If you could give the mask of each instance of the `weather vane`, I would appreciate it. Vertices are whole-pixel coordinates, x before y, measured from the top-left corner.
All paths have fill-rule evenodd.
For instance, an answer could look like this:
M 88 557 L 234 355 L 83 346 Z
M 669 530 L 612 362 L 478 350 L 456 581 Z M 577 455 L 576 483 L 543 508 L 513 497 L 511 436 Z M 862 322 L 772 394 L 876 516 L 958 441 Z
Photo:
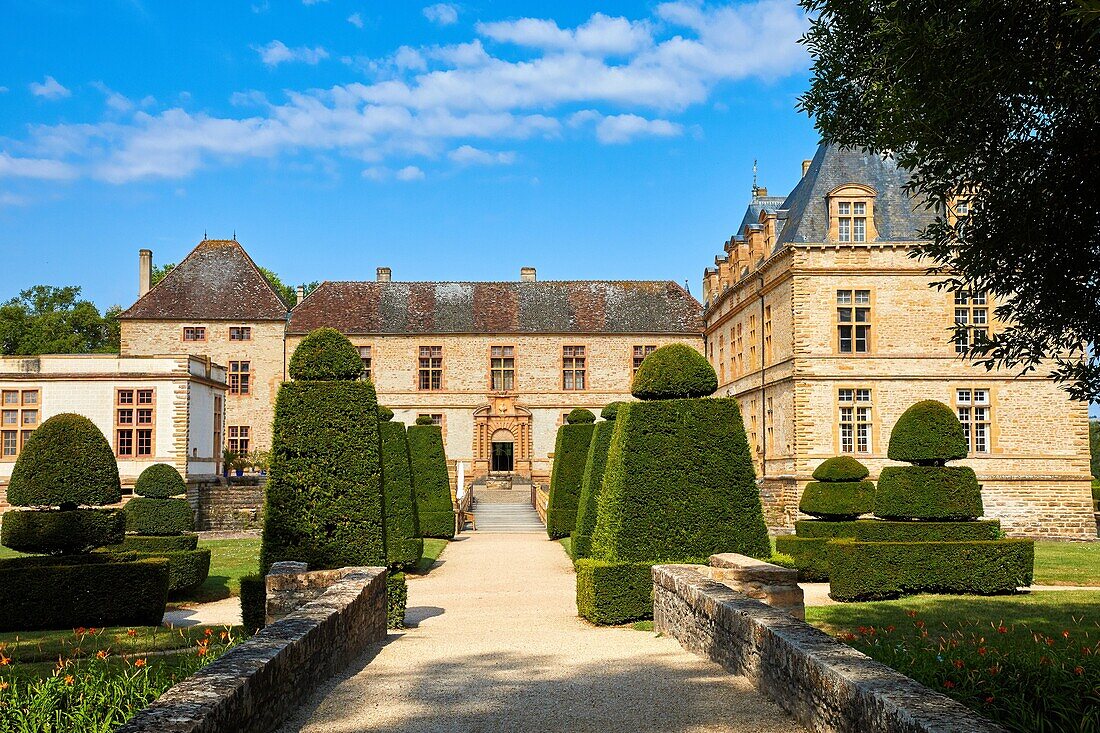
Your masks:
M 752 192 L 755 197 L 758 191 L 757 178 L 757 159 L 754 159 L 753 164 L 753 177 Z

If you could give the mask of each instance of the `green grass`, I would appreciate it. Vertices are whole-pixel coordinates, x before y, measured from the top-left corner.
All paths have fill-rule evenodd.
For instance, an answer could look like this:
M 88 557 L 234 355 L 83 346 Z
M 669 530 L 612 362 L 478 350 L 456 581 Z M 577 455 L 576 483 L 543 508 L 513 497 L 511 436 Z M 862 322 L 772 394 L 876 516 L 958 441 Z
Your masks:
M 1066 542 L 1044 541 L 1035 544 L 1035 566 L 1034 583 L 1044 585 L 1065 585 L 1100 586 L 1100 541 L 1088 542 Z
M 160 652 L 188 648 L 207 636 L 206 629 L 211 628 L 211 635 L 217 641 L 223 631 L 230 631 L 235 638 L 241 636 L 241 627 L 232 628 L 195 626 L 187 628 L 171 629 L 160 627 L 113 627 L 96 629 L 10 632 L 0 633 L 0 654 L 18 664 L 29 664 L 39 662 L 55 663 L 58 658 L 89 658 L 101 651 L 117 656 L 156 651 Z
M 200 540 L 199 547 L 211 549 L 211 563 L 210 572 L 205 582 L 195 589 L 171 598 L 170 605 L 186 605 L 209 602 L 240 595 L 240 577 L 258 573 L 259 566 L 260 538 L 247 538 L 242 539 Z
M 653 620 L 645 620 L 633 623 L 630 628 L 634 630 L 648 632 L 654 632 L 655 629 Z
M 423 540 L 424 546 L 423 553 L 421 558 L 417 565 L 411 572 L 418 575 L 427 574 L 435 562 L 440 556 L 448 544 L 448 540 L 435 538 L 426 538 Z
M 565 551 L 568 556 L 573 560 L 572 543 L 572 536 L 567 536 L 557 540 L 561 545 Z

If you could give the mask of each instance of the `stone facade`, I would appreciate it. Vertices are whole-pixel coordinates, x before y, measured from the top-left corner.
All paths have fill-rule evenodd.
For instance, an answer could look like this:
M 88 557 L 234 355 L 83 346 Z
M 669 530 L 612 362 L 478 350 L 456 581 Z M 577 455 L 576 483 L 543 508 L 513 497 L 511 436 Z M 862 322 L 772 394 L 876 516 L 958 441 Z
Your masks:
M 706 353 L 719 375 L 719 392 L 739 399 L 755 458 L 769 527 L 781 533 L 792 529 L 801 492 L 819 462 L 848 452 L 869 467 L 872 480 L 889 461 L 886 456 L 891 427 L 908 405 L 932 398 L 966 411 L 965 394 L 983 394 L 983 441 L 964 463 L 974 468 L 983 484 L 986 516 L 999 519 L 1009 535 L 1080 539 L 1096 537 L 1090 493 L 1087 404 L 1073 401 L 1042 373 L 1019 376 L 1013 370 L 988 370 L 960 359 L 952 342 L 957 308 L 953 294 L 936 289 L 924 263 L 910 257 L 927 214 L 902 198 L 906 173 L 880 159 L 822 146 L 797 188 L 785 199 L 755 195 L 740 229 L 705 276 Z M 833 200 L 836 190 L 847 190 L 869 207 L 865 241 L 837 241 Z M 840 344 L 848 307 L 863 309 L 867 350 Z M 988 327 L 997 328 L 991 301 L 980 306 Z M 867 419 L 847 421 L 859 409 Z

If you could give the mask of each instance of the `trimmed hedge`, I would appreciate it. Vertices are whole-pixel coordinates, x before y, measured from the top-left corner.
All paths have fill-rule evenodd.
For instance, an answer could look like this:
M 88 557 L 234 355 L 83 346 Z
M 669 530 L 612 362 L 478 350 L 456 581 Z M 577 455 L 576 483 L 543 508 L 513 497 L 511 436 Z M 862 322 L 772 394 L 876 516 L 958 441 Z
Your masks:
M 793 558 L 795 566 L 799 571 L 799 580 L 807 582 L 821 582 L 829 580 L 828 548 L 827 544 L 832 539 L 828 537 L 806 537 L 787 535 L 782 535 L 775 538 L 775 546 L 776 552 L 788 555 Z
M 115 509 L 74 509 L 70 510 L 37 510 L 9 511 L 3 514 L 0 526 L 0 544 L 17 551 L 26 553 L 59 554 L 84 553 L 96 548 L 123 542 L 126 519 L 122 511 Z
M 345 381 L 356 380 L 363 372 L 363 365 L 358 351 L 345 336 L 335 329 L 329 328 L 321 328 L 313 331 L 302 339 L 291 358 L 289 365 L 289 374 L 292 379 L 298 381 Z
M 405 629 L 405 618 L 407 603 L 407 585 L 404 573 L 388 573 L 386 578 L 387 598 L 387 627 L 391 629 Z
M 594 423 L 597 417 L 590 410 L 583 408 L 574 408 L 566 417 L 566 424 L 581 424 Z
M 586 462 L 595 425 L 590 422 L 562 425 L 557 432 L 547 508 L 546 530 L 550 539 L 557 539 L 571 535 L 576 528 L 579 496 L 584 475 Z
M 421 537 L 452 539 L 455 533 L 455 518 L 441 427 L 429 424 L 422 424 L 418 423 L 408 428 L 407 435 L 415 501 L 415 509 Z
M 925 400 L 912 405 L 899 418 L 894 426 L 889 439 L 888 456 L 891 460 L 929 466 L 942 465 L 947 461 L 965 458 L 968 453 L 968 445 L 962 426 L 955 413 L 949 406 L 934 400 Z
M 379 406 L 378 409 L 379 420 L 382 422 L 387 422 L 393 420 L 394 416 L 394 412 L 390 408 L 383 406 Z
M 204 548 L 191 550 L 138 552 L 128 553 L 140 558 L 162 558 L 167 560 L 169 564 L 169 584 L 168 593 L 172 594 L 191 589 L 201 585 L 208 577 L 211 559 L 211 550 Z
M 387 564 L 393 567 L 407 568 L 416 565 L 423 552 L 423 541 L 420 537 L 413 494 L 411 470 L 405 424 L 398 422 L 383 421 L 379 425 L 380 453 L 382 472 L 383 509 L 386 536 Z
M 607 457 L 615 424 L 614 419 L 601 422 L 595 425 L 587 456 L 579 495 L 575 529 L 572 538 L 572 554 L 575 559 L 585 558 L 591 555 L 592 534 L 596 526 L 598 499 L 606 467 Z
M 857 460 L 849 456 L 838 456 L 823 461 L 814 471 L 812 475 L 815 480 L 823 482 L 856 482 L 861 481 L 869 475 L 868 469 Z
M 832 522 L 816 520 L 801 520 L 795 522 L 796 536 L 810 538 L 819 537 L 830 538 L 845 537 L 870 542 L 963 541 L 994 540 L 1000 537 L 1000 522 L 996 520 L 984 520 L 968 522 L 942 521 L 890 521 L 873 519 L 844 522 Z
M 143 535 L 177 535 L 194 530 L 194 514 L 186 499 L 178 498 L 163 499 L 157 498 L 136 497 L 129 500 L 124 506 L 127 530 Z
M 882 469 L 875 494 L 875 515 L 884 519 L 970 520 L 983 515 L 981 487 L 972 468 L 962 466 L 891 466 Z
M 1021 539 L 1002 539 L 994 541 L 959 542 L 860 542 L 853 540 L 836 540 L 828 543 L 831 582 L 830 596 L 836 600 L 851 601 L 887 599 L 910 593 L 953 593 L 986 595 L 1012 593 L 1018 587 L 1031 585 L 1034 556 L 1034 541 Z
M 602 409 L 600 415 L 604 420 L 614 420 L 617 414 L 618 409 L 625 403 L 620 401 L 609 403 L 609 404 Z
M 658 348 L 645 357 L 633 380 L 631 390 L 634 397 L 646 400 L 658 400 L 702 397 L 709 396 L 718 389 L 717 375 L 705 356 L 695 349 L 684 344 L 676 343 Z
M 111 551 L 120 552 L 131 551 L 140 553 L 167 552 L 193 550 L 197 548 L 198 537 L 195 533 L 169 536 L 137 535 L 127 535 L 119 545 L 114 545 L 106 549 Z
M 144 469 L 135 483 L 134 493 L 141 497 L 165 499 L 181 495 L 186 493 L 186 485 L 182 477 L 174 467 L 168 464 L 159 463 Z
M 136 559 L 131 555 L 115 555 L 107 553 L 93 553 L 72 557 L 21 557 L 0 560 L 0 588 L 4 588 L 3 601 L 0 605 L 0 631 L 51 629 L 71 629 L 77 627 L 133 626 L 159 626 L 164 613 L 169 585 L 169 564 L 165 559 Z
M 434 425 L 433 418 L 429 415 L 419 415 L 415 421 L 415 425 L 422 426 L 430 426 Z
M 611 562 L 586 558 L 575 561 L 576 579 L 576 593 L 578 614 L 592 623 L 604 625 L 620 624 L 653 617 L 653 589 L 652 564 L 643 562 Z
M 801 512 L 812 516 L 837 520 L 852 519 L 872 511 L 875 505 L 875 484 L 870 481 L 817 481 L 807 483 L 800 500 L 799 508 Z
M 384 540 L 377 403 L 373 383 L 358 381 L 289 381 L 280 387 L 275 407 L 270 475 L 266 489 L 265 518 L 261 552 L 261 571 L 266 572 L 274 562 L 286 560 L 306 562 L 311 569 L 386 565 L 386 551 Z
M 747 439 L 737 401 L 729 397 L 628 403 L 620 408 L 608 455 L 592 546 L 592 556 L 603 560 L 635 562 L 706 562 L 711 554 L 733 552 L 759 558 L 769 558 L 771 550 Z
M 46 419 L 31 435 L 13 467 L 7 491 L 7 502 L 15 506 L 54 507 L 98 506 L 118 503 L 121 499 L 121 485 L 114 453 L 108 441 L 91 420 L 80 415 L 64 413 Z
M 266 625 L 266 578 L 260 574 L 240 577 L 240 599 L 243 624 L 247 633 L 253 634 Z

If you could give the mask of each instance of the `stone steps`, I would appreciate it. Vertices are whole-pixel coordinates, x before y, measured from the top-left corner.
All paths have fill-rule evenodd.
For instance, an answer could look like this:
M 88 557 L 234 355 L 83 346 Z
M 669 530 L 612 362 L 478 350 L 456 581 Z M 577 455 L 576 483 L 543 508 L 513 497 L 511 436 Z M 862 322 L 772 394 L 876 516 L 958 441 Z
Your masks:
M 545 533 L 545 528 L 533 507 L 528 503 L 529 497 L 522 503 L 515 502 L 501 503 L 483 502 L 478 494 L 475 494 L 475 502 L 473 512 L 479 532 L 538 533 Z

